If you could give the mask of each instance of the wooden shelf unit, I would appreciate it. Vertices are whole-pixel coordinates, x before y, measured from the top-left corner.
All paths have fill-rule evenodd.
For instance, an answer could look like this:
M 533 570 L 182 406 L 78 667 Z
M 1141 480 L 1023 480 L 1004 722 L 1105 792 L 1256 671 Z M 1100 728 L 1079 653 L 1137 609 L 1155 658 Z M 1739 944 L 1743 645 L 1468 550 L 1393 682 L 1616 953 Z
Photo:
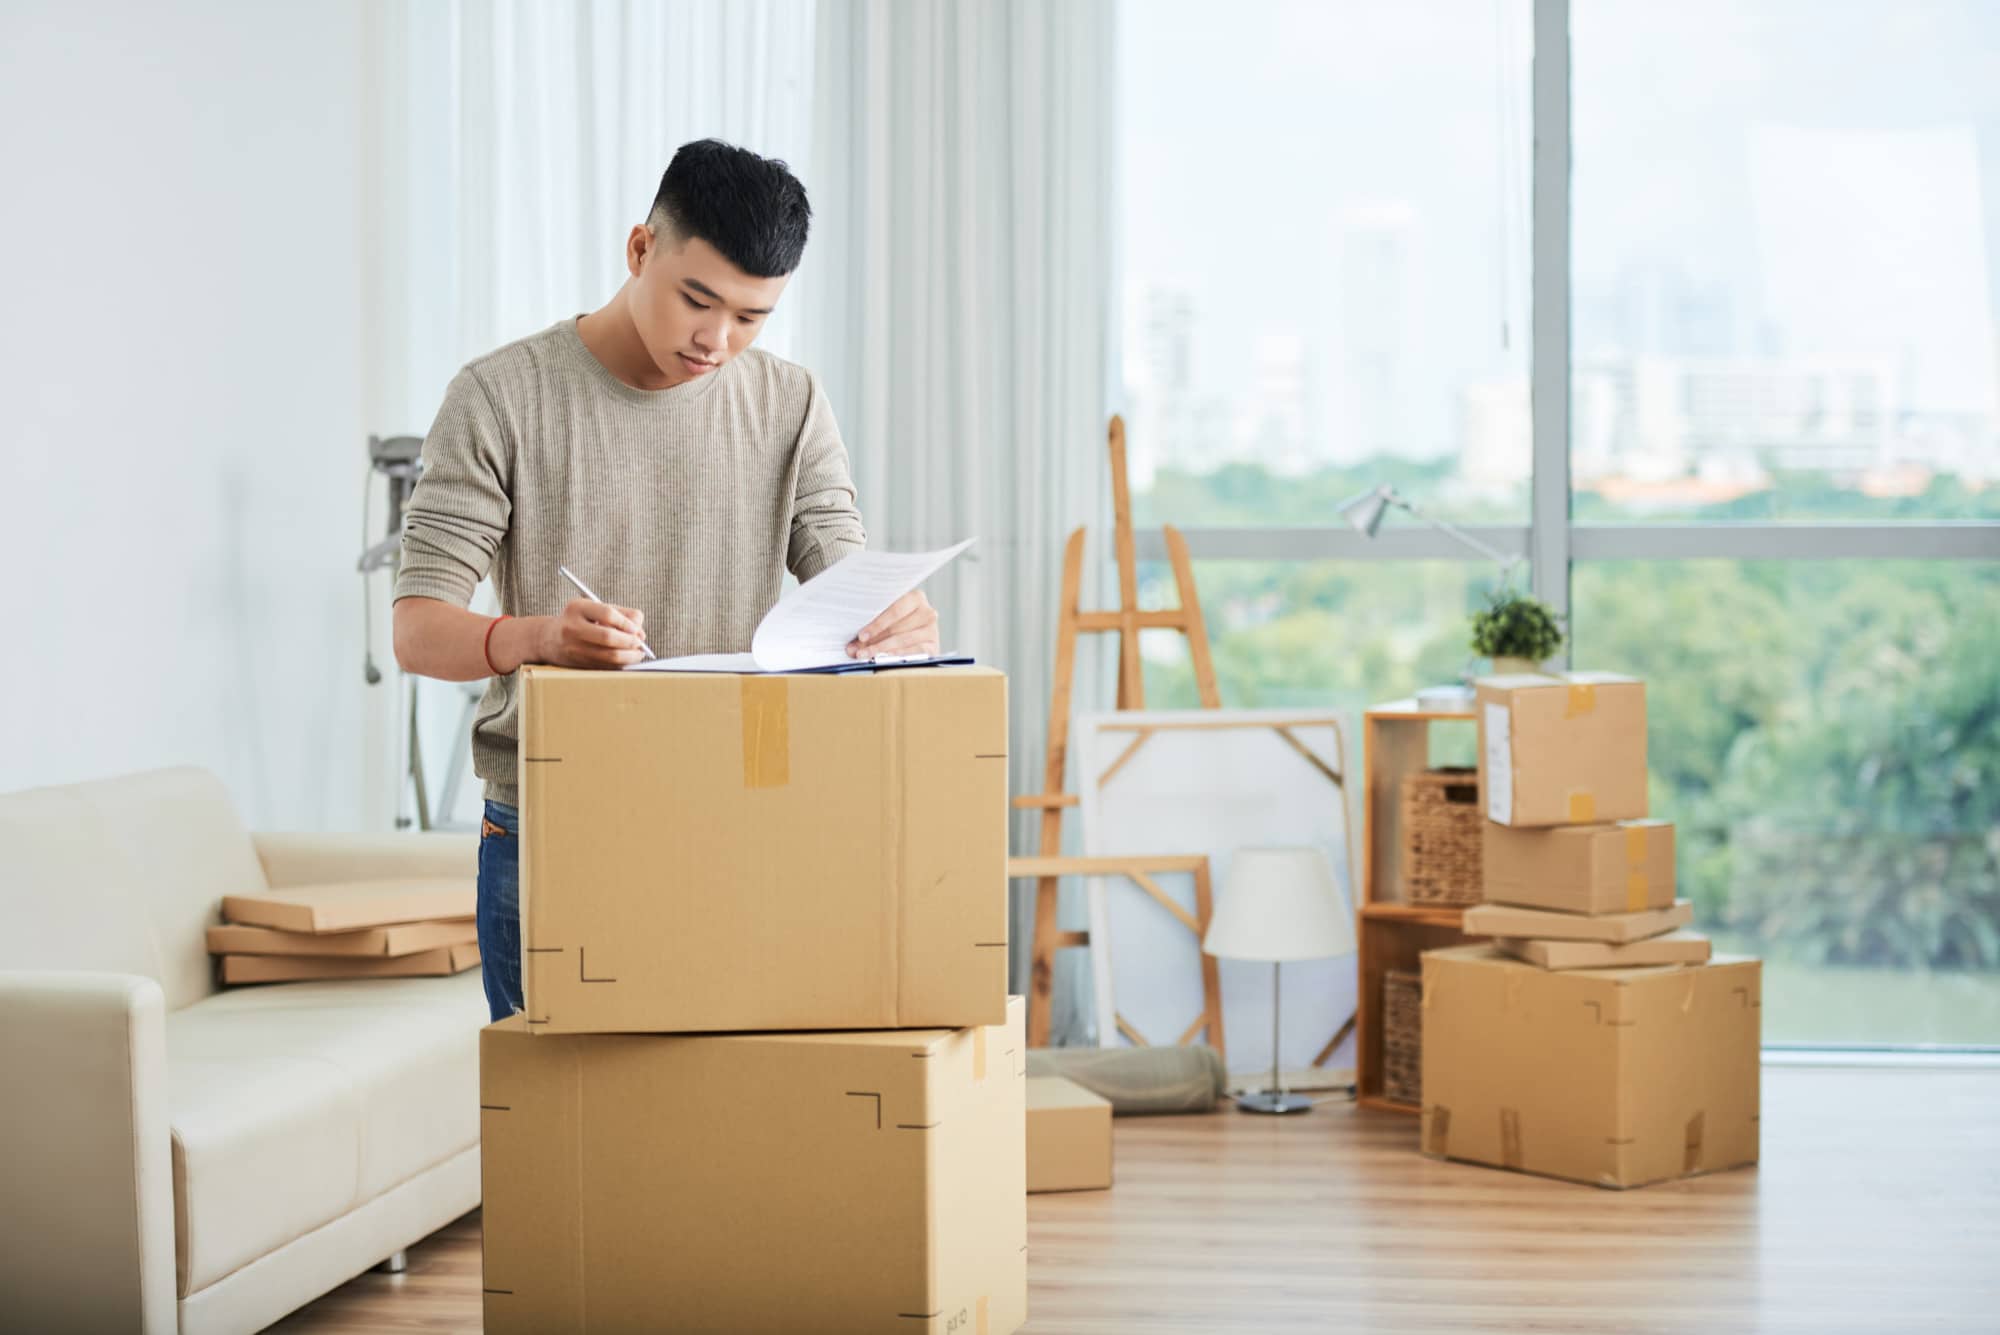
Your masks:
M 1474 723 L 1474 712 L 1423 709 L 1408 699 L 1373 707 L 1363 715 L 1364 800 L 1361 891 L 1357 912 L 1358 968 L 1357 1102 L 1363 1107 L 1415 1115 L 1419 1106 L 1386 1098 L 1383 1093 L 1383 1036 L 1382 991 L 1384 976 L 1390 970 L 1418 970 L 1423 951 L 1465 943 L 1461 906 L 1412 904 L 1405 901 L 1402 870 L 1401 783 L 1404 776 L 1430 768 L 1430 725 L 1440 722 Z

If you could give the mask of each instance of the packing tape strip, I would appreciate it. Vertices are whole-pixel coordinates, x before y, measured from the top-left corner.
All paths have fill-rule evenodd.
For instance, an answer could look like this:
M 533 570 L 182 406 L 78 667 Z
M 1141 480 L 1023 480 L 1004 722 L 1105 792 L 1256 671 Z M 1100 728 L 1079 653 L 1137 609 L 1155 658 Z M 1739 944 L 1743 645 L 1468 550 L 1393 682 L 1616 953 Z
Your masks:
M 1647 907 L 1649 896 L 1649 885 L 1646 873 L 1642 870 L 1628 871 L 1626 887 L 1626 908 L 1628 912 L 1639 912 Z
M 1628 863 L 1636 866 L 1645 863 L 1649 848 L 1649 827 L 1642 825 L 1627 826 L 1625 830 L 1626 851 Z
M 982 1294 L 977 1301 L 976 1310 L 976 1335 L 989 1335 L 990 1311 L 990 1301 L 988 1295 Z
M 1436 1157 L 1448 1157 L 1448 1152 L 1451 1112 L 1449 1107 L 1434 1105 L 1426 1110 L 1425 1147 L 1427 1153 Z
M 1705 1112 L 1697 1112 L 1687 1123 L 1685 1132 L 1683 1173 L 1695 1173 L 1701 1166 L 1705 1134 Z
M 1500 1112 L 1501 1132 L 1501 1155 L 1503 1167 L 1519 1170 L 1522 1165 L 1522 1149 L 1519 1111 L 1512 1108 L 1502 1108 Z
M 1594 684 L 1573 684 L 1568 687 L 1565 717 L 1572 718 L 1589 715 L 1594 711 L 1596 699 Z
M 1574 789 L 1569 792 L 1567 798 L 1568 822 L 1574 824 L 1587 824 L 1595 821 L 1596 813 L 1594 792 L 1587 789 Z
M 987 1030 L 983 1027 L 974 1027 L 973 1032 L 973 1079 L 975 1083 L 984 1082 L 987 1068 Z
M 755 789 L 781 788 L 789 783 L 789 737 L 788 684 L 781 676 L 745 676 L 741 682 L 741 716 L 744 787 Z

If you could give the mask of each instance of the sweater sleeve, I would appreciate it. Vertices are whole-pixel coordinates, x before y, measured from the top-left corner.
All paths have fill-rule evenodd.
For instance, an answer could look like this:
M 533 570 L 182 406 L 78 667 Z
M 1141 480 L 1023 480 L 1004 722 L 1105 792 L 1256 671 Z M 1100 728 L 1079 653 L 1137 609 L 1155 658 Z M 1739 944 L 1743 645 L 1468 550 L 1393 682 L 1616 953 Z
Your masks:
M 807 581 L 844 556 L 865 546 L 866 537 L 850 474 L 848 454 L 818 377 L 808 378 L 808 400 L 797 444 L 798 464 L 787 558 L 788 569 L 802 581 Z
M 490 397 L 474 371 L 467 367 L 453 379 L 422 450 L 423 470 L 406 510 L 395 598 L 426 597 L 466 607 L 479 583 L 488 573 L 511 520 L 510 455 Z

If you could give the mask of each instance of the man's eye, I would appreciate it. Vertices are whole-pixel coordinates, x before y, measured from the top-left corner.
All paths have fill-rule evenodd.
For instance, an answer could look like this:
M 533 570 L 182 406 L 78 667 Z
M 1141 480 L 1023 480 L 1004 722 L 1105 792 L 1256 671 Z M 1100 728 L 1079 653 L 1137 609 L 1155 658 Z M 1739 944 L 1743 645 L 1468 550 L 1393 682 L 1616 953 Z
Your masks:
M 683 298 L 691 308 L 698 310 L 705 310 L 710 309 L 708 305 L 696 301 L 691 297 L 683 293 Z

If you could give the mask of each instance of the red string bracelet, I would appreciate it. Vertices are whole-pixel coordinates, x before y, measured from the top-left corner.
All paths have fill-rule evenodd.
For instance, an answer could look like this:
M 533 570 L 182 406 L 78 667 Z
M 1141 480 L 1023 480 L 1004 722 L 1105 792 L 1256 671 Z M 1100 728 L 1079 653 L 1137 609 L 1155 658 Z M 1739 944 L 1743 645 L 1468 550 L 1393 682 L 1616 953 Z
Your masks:
M 486 665 L 494 676 L 505 675 L 493 663 L 490 656 L 490 644 L 493 633 L 500 623 L 513 618 L 509 615 L 503 614 L 494 618 L 490 623 L 484 637 L 482 650 Z

